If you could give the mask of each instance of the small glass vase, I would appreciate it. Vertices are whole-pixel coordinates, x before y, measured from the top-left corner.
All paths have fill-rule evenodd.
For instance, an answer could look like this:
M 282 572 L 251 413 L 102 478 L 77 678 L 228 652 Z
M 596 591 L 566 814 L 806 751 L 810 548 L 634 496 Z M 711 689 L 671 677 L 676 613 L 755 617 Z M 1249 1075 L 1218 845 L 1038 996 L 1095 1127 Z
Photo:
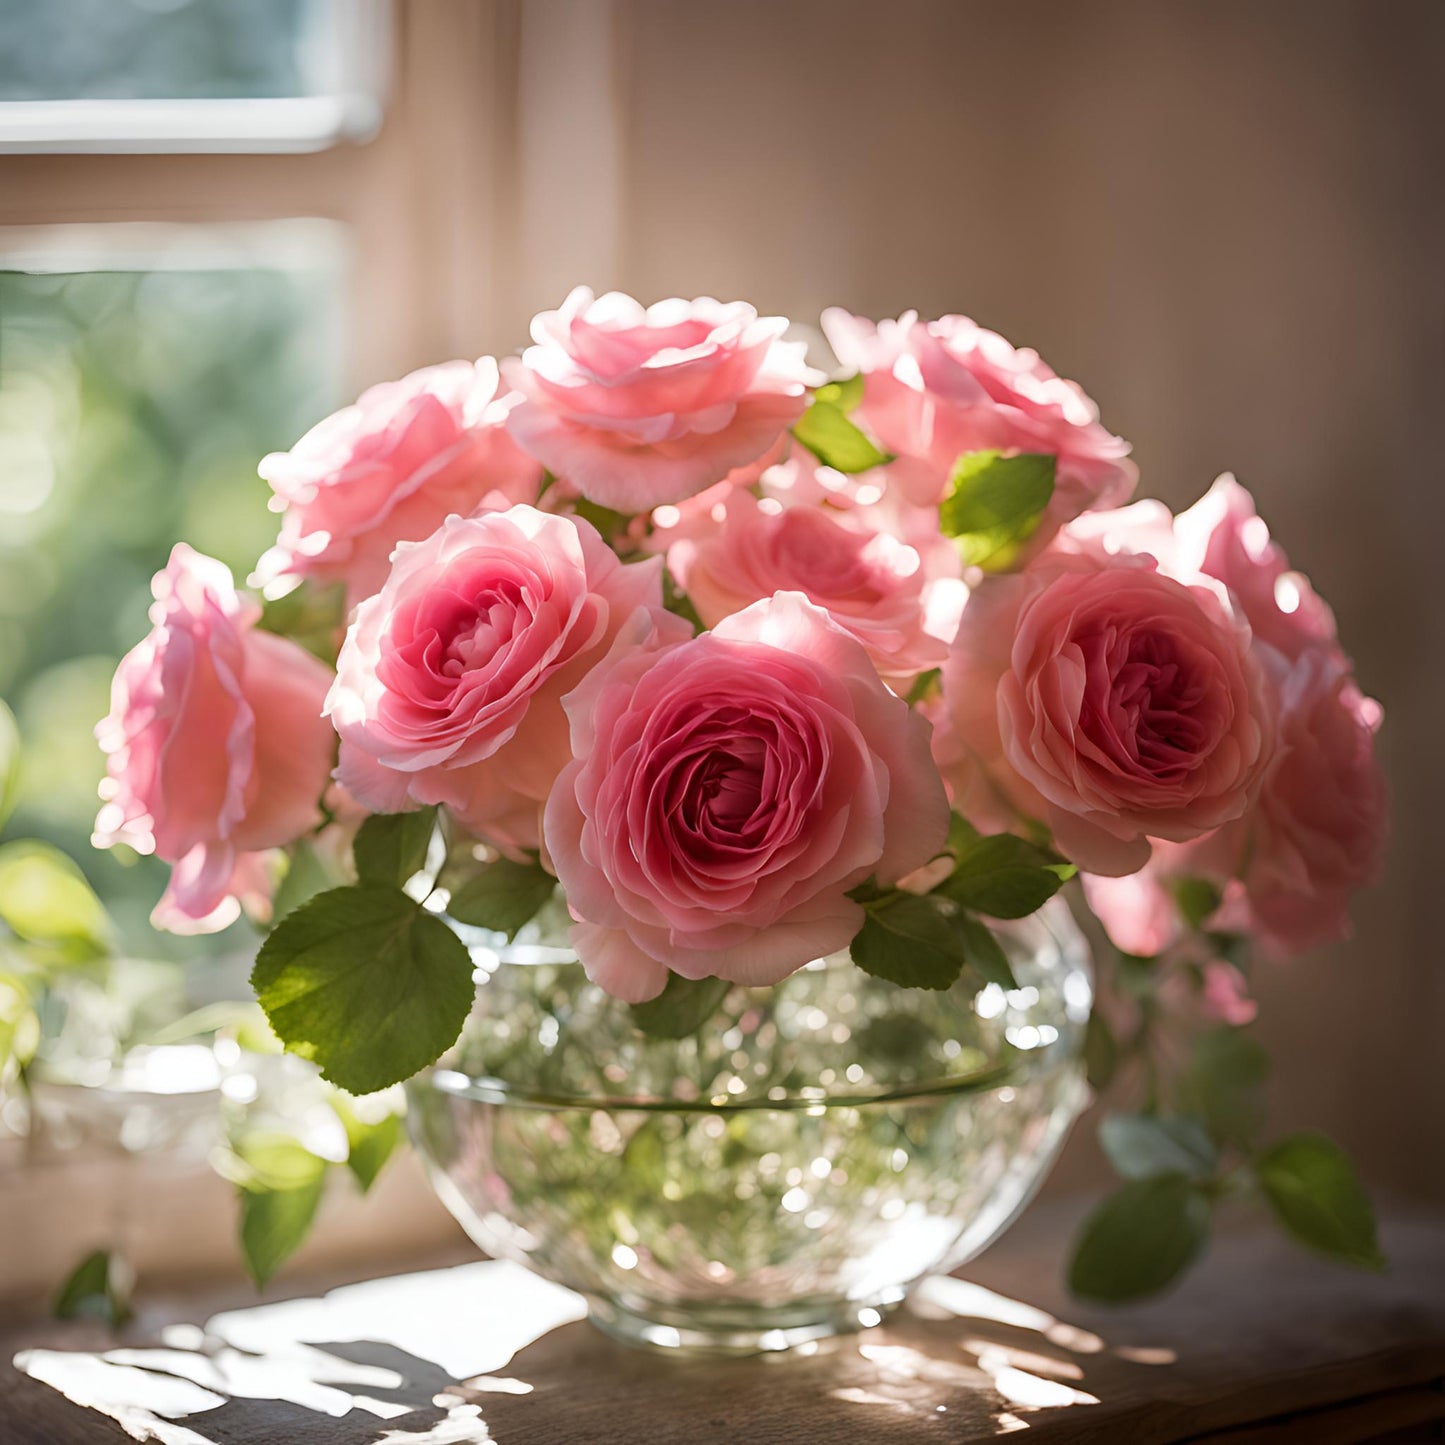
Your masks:
M 998 928 L 1019 986 L 916 991 L 871 978 L 845 954 L 811 964 L 772 989 L 733 988 L 695 1035 L 673 1042 L 643 1036 L 625 1007 L 588 982 L 574 957 L 534 940 L 496 949 L 474 930 L 460 929 L 485 977 L 473 1016 L 452 1054 L 408 1085 L 410 1129 L 440 1198 L 482 1248 L 583 1293 L 595 1324 L 630 1343 L 724 1354 L 773 1350 L 876 1323 L 925 1274 L 953 1269 L 981 1251 L 1010 1223 L 1042 1181 L 1085 1097 L 1081 1049 L 1092 995 L 1088 948 L 1061 900 L 1036 915 Z

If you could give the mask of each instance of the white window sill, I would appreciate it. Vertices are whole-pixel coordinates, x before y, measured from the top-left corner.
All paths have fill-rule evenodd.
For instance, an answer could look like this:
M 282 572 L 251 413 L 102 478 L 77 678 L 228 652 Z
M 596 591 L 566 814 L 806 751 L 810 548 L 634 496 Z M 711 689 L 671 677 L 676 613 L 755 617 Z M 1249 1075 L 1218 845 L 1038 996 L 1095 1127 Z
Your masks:
M 16 101 L 0 103 L 0 152 L 27 153 L 264 153 L 317 151 L 344 141 L 365 142 L 380 129 L 381 102 L 373 95 L 354 94 L 285 98 L 225 99 Z

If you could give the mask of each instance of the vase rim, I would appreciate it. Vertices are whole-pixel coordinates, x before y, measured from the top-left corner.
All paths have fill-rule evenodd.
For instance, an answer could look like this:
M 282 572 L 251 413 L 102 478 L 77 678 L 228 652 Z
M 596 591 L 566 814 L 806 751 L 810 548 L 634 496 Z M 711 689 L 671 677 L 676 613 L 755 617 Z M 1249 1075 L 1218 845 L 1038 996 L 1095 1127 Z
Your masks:
M 979 1069 L 889 1087 L 836 1087 L 806 1086 L 789 1090 L 778 1088 L 766 1093 L 702 1096 L 690 1099 L 676 1095 L 585 1094 L 529 1088 L 493 1076 L 440 1067 L 425 1070 L 406 1083 L 409 1090 L 425 1089 L 485 1103 L 556 1111 L 579 1110 L 673 1114 L 728 1114 L 763 1111 L 814 1113 L 833 1108 L 856 1108 L 967 1094 L 982 1094 L 1023 1082 L 1046 1057 L 1055 1054 L 1069 1054 L 1060 1041 L 1026 1050 L 1004 1044 L 1005 1056 Z

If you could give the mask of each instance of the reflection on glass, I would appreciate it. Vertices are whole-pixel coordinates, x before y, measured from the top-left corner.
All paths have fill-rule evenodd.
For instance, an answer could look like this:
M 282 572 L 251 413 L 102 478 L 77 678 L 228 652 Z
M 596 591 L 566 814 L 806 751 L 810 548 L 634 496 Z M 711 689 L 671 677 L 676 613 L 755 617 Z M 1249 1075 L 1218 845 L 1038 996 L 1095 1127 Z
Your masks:
M 165 873 L 154 861 L 95 853 L 88 844 L 103 765 L 91 729 L 107 708 L 109 680 L 118 658 L 145 633 L 150 581 L 177 538 L 225 560 L 241 577 L 275 530 L 255 463 L 269 449 L 286 446 L 335 401 L 336 390 L 335 274 L 323 269 L 269 268 L 251 261 L 244 268 L 31 274 L 0 270 L 0 692 L 20 719 L 25 763 L 21 802 L 5 836 L 46 838 L 76 859 L 113 911 L 131 948 L 152 957 L 166 944 L 144 924 Z

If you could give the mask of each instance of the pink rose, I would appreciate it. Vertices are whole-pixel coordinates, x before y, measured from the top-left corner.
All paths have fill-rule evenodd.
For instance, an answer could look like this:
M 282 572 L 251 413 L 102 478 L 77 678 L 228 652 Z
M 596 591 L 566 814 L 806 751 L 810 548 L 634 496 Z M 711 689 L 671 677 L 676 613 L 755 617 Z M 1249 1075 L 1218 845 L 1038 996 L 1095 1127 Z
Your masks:
M 1256 639 L 1292 660 L 1306 648 L 1335 642 L 1336 630 L 1332 613 L 1304 576 L 1291 570 L 1284 552 L 1272 541 L 1267 526 L 1257 514 L 1252 497 L 1230 474 L 1223 474 L 1200 501 L 1175 519 L 1173 529 L 1178 553 L 1172 567 L 1183 573 L 1195 572 L 1221 580 L 1235 596 Z
M 1230 474 L 1223 474 L 1194 506 L 1174 517 L 1162 503 L 1148 499 L 1117 510 L 1087 513 L 1069 527 L 1069 540 L 1110 552 L 1147 553 L 1156 558 L 1162 571 L 1187 583 L 1210 577 L 1227 586 L 1255 639 L 1291 661 L 1307 648 L 1335 645 L 1336 631 L 1333 614 L 1302 574 L 1290 570 L 1285 554 L 1272 539 L 1249 494 Z
M 1057 376 L 1031 349 L 1016 349 L 1000 336 L 959 315 L 922 322 L 914 312 L 875 324 L 834 307 L 823 314 L 823 329 L 842 364 L 865 375 L 864 399 L 853 418 L 907 465 L 897 470 L 899 483 L 910 487 L 915 503 L 935 503 L 943 496 L 950 472 L 960 455 L 979 450 L 1052 454 L 1057 460 L 1055 491 L 1035 537 L 1039 546 L 1060 526 L 1088 508 L 1113 507 L 1128 498 L 1137 481 L 1137 468 L 1127 458 L 1130 447 L 1099 424 L 1097 408 L 1078 386 Z
M 624 566 L 587 522 L 522 506 L 466 518 L 453 516 L 422 543 L 400 545 L 383 590 L 359 605 L 338 659 L 338 673 L 325 708 L 342 739 L 338 778 L 367 808 L 392 813 L 420 804 L 443 803 L 465 824 L 504 846 L 536 846 L 539 806 L 570 754 L 561 698 L 606 651 L 625 619 L 641 606 L 661 607 L 660 558 Z
M 677 539 L 666 553 L 669 569 L 708 627 L 777 591 L 800 591 L 866 647 L 881 675 L 901 680 L 942 664 L 956 627 L 965 589 L 957 578 L 930 579 L 919 553 L 886 527 L 873 527 L 864 508 L 849 512 L 813 505 L 786 506 L 773 495 L 758 499 L 749 490 L 735 489 L 713 508 L 722 518 L 696 536 Z
M 332 764 L 334 736 L 321 715 L 331 670 L 292 642 L 256 629 L 260 605 L 236 591 L 228 568 L 179 544 L 153 583 L 152 632 L 121 661 L 113 683 L 111 711 L 95 731 L 109 759 L 94 842 L 103 848 L 121 842 L 173 864 L 170 882 L 152 916 L 156 926 L 179 932 L 215 931 L 238 917 L 241 899 L 261 912 L 270 903 L 265 851 L 289 843 L 321 821 L 319 804 Z
M 802 344 L 781 342 L 785 318 L 762 318 L 746 303 L 672 299 L 647 308 L 617 292 L 597 298 L 586 287 L 573 290 L 559 310 L 536 316 L 530 329 L 536 344 L 503 364 L 506 378 L 524 397 L 507 422 L 516 441 L 560 478 L 598 504 L 631 513 L 689 497 L 766 452 L 796 420 L 806 406 L 806 388 L 819 379 L 804 365 Z
M 1178 908 L 1152 863 L 1134 874 L 1116 877 L 1080 874 L 1088 908 L 1102 925 L 1110 940 L 1122 952 L 1141 957 L 1153 957 L 1163 953 L 1184 938 L 1184 925 Z
M 1221 959 L 1213 959 L 1204 965 L 1201 989 L 1201 1006 L 1205 1015 L 1231 1027 L 1242 1027 L 1254 1021 L 1258 1013 L 1258 1004 L 1249 994 L 1247 981 L 1236 967 Z
M 1373 747 L 1383 714 L 1379 704 L 1363 695 L 1351 677 L 1348 661 L 1336 647 L 1315 647 L 1288 664 L 1279 663 L 1280 747 L 1250 814 L 1211 842 L 1210 853 L 1217 859 L 1223 846 L 1231 851 L 1238 882 L 1230 884 L 1214 926 L 1252 933 L 1269 955 L 1285 957 L 1349 936 L 1348 904 L 1354 892 L 1376 880 L 1382 867 L 1388 826 L 1386 786 Z
M 280 538 L 258 563 L 257 578 L 264 583 L 284 576 L 346 582 L 348 606 L 380 590 L 396 543 L 426 538 L 451 513 L 469 514 L 487 497 L 500 506 L 536 500 L 543 469 L 516 446 L 506 431 L 506 418 L 519 397 L 501 392 L 497 363 L 489 356 L 474 363 L 457 361 L 424 369 L 365 391 L 356 403 L 317 423 L 289 452 L 267 455 L 258 469 L 275 491 L 274 508 L 284 513 Z
M 545 830 L 550 856 L 576 919 L 572 940 L 591 978 L 612 994 L 634 1002 L 656 996 L 671 970 L 690 978 L 717 976 L 752 985 L 774 983 L 811 960 L 847 948 L 863 922 L 863 911 L 846 893 L 872 876 L 888 884 L 925 863 L 943 845 L 948 807 L 928 749 L 928 725 L 881 683 L 864 647 L 798 593 L 781 593 L 726 619 L 712 632 L 676 643 L 642 618 L 566 700 L 575 759 L 561 774 L 546 806 Z
M 1221 587 L 1206 580 L 1191 586 L 1159 573 L 1154 559 L 1076 545 L 1066 529 L 1059 545 L 1022 575 L 991 580 L 971 597 L 943 680 L 949 727 L 940 744 L 940 765 L 949 771 L 957 805 L 966 810 L 970 797 L 992 795 L 1008 807 L 1047 822 L 1059 847 L 1084 870 L 1109 876 L 1135 872 L 1149 859 L 1152 838 L 1185 842 L 1244 814 L 1272 747 L 1271 712 L 1265 680 L 1249 649 L 1249 634 Z

